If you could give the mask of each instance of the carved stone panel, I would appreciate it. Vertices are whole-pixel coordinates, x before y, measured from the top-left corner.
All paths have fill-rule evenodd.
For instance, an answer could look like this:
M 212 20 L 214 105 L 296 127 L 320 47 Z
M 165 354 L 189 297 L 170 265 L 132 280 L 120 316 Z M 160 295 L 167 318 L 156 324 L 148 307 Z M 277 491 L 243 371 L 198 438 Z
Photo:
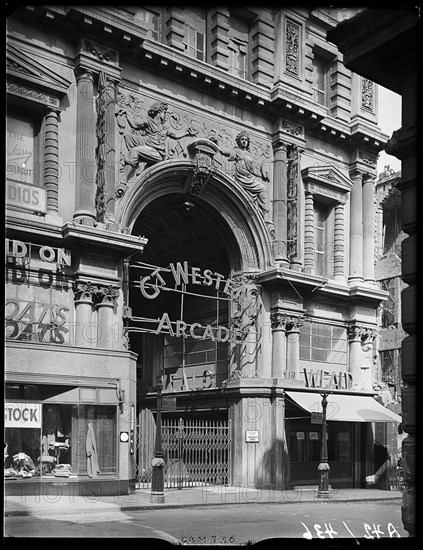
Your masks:
M 207 140 L 217 147 L 213 160 L 213 168 L 224 172 L 236 180 L 237 168 L 235 159 L 228 155 L 224 155 L 223 151 L 234 150 L 237 146 L 237 139 L 246 132 L 236 128 L 222 126 L 221 120 L 177 108 L 170 103 L 119 87 L 115 113 L 119 137 L 117 147 L 120 169 L 120 185 L 116 192 L 117 199 L 122 197 L 128 187 L 134 183 L 132 177 L 140 175 L 145 168 L 158 162 L 191 158 L 190 147 L 202 140 Z M 251 168 L 251 172 L 257 179 L 254 190 L 260 186 L 260 193 L 255 193 L 259 197 L 252 197 L 252 204 L 257 203 L 257 207 L 262 206 L 261 210 L 266 217 L 269 202 L 262 198 L 271 184 L 273 172 L 271 165 L 273 160 L 271 142 L 248 136 L 248 157 L 246 161 Z M 195 189 L 199 191 L 200 177 L 205 178 L 209 161 L 206 157 L 198 157 L 195 182 Z
M 298 77 L 300 74 L 300 26 L 287 18 L 285 25 L 285 69 L 288 73 Z

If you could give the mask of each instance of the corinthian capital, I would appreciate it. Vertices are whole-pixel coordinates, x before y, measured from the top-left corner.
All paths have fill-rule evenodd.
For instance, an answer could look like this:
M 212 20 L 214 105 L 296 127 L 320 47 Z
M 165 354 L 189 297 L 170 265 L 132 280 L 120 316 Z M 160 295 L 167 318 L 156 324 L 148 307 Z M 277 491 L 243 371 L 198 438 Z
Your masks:
M 118 299 L 120 291 L 121 290 L 117 287 L 112 286 L 114 285 L 106 286 L 99 285 L 96 291 L 96 295 L 102 304 L 113 304 L 114 301 Z
M 75 281 L 74 286 L 74 294 L 75 300 L 82 300 L 91 301 L 97 289 L 96 285 L 94 285 L 89 281 L 85 282 L 79 281 Z

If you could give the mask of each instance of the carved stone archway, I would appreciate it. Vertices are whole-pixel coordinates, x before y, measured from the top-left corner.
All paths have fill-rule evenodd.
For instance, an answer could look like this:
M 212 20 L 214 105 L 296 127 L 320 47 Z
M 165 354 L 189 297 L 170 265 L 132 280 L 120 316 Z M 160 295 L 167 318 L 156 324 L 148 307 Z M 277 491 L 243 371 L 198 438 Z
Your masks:
M 145 207 L 151 202 L 166 194 L 176 194 L 186 196 L 187 200 L 200 200 L 218 212 L 230 230 L 232 239 L 228 239 L 228 253 L 231 260 L 231 268 L 233 272 L 259 272 L 268 268 L 273 264 L 272 239 L 271 231 L 247 192 L 234 183 L 233 179 L 218 169 L 213 170 L 198 196 L 190 194 L 196 166 L 193 161 L 180 161 L 172 160 L 158 163 L 145 170 L 137 182 L 130 187 L 119 202 L 117 209 L 117 220 L 121 228 L 131 233 L 135 223 Z

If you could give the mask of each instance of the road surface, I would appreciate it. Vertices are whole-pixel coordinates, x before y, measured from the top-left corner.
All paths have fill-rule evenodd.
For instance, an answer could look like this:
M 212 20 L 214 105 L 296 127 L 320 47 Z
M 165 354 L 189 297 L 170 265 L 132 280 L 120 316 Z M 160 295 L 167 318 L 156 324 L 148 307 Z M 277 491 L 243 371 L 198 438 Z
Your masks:
M 258 542 L 270 538 L 297 538 L 302 540 L 347 538 L 354 539 L 403 538 L 408 536 L 401 523 L 401 505 L 399 501 L 368 501 L 364 502 L 353 502 L 266 504 L 244 504 L 220 505 L 195 508 L 162 509 L 131 511 L 114 511 L 102 513 L 65 514 L 35 517 L 5 517 L 4 531 L 5 537 L 110 538 L 154 538 L 176 543 L 200 545 L 242 545 L 248 542 Z

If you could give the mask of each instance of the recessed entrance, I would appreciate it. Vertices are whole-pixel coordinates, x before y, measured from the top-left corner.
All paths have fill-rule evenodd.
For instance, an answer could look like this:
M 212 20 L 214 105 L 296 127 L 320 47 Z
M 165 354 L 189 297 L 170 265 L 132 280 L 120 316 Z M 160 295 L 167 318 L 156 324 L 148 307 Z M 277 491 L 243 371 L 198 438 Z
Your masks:
M 218 390 L 228 377 L 229 350 L 230 298 L 225 285 L 236 265 L 236 246 L 230 228 L 218 212 L 204 201 L 197 199 L 187 201 L 183 194 L 167 194 L 149 203 L 141 212 L 133 228 L 133 233 L 149 239 L 142 256 L 131 257 L 129 301 L 133 318 L 129 335 L 131 351 L 138 353 L 137 382 L 137 395 L 139 418 L 137 449 L 137 480 L 141 487 L 149 483 L 151 474 L 151 460 L 154 447 L 156 400 L 156 374 L 163 372 L 163 395 L 176 396 L 174 411 L 162 411 L 162 431 L 166 486 L 188 486 L 205 483 L 228 483 L 230 467 L 229 431 L 227 407 Z M 147 282 L 142 286 L 140 282 L 144 277 Z M 160 268 L 158 278 L 155 269 Z
M 131 323 L 130 340 L 131 349 L 139 355 L 138 382 L 139 387 L 153 387 L 155 383 L 155 374 L 164 367 L 164 390 L 191 390 L 218 387 L 227 375 L 228 342 L 223 337 L 218 337 L 217 328 L 222 327 L 220 335 L 225 335 L 224 328 L 228 328 L 229 310 L 229 294 L 224 292 L 224 281 L 230 277 L 231 267 L 228 250 L 231 246 L 231 236 L 229 228 L 217 212 L 201 201 L 187 203 L 183 195 L 169 194 L 153 201 L 141 212 L 132 232 L 147 237 L 149 241 L 142 256 L 131 259 L 129 301 L 135 321 Z M 152 276 L 148 283 L 154 284 L 154 267 L 161 267 L 159 291 L 153 299 L 142 294 L 140 287 L 140 278 Z M 150 323 L 146 319 L 164 319 L 158 334 L 157 323 Z M 178 270 L 180 284 L 175 286 L 175 276 L 168 267 Z M 166 282 L 165 289 L 162 285 L 162 280 Z

